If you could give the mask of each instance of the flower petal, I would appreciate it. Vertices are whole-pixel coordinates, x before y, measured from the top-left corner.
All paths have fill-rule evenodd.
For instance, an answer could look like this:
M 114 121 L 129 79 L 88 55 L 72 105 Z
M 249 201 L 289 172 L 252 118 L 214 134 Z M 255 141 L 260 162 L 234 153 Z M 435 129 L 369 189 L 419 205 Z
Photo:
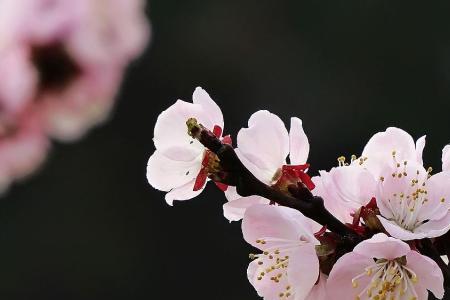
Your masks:
M 450 230 L 450 213 L 447 213 L 444 217 L 438 220 L 431 220 L 421 225 L 414 230 L 415 233 L 420 234 L 421 234 L 426 237 L 431 238 L 442 236 Z
M 289 134 L 290 148 L 290 154 L 289 154 L 291 165 L 301 165 L 306 163 L 309 153 L 310 147 L 308 139 L 303 129 L 302 125 L 302 121 L 298 118 L 293 117 L 291 120 L 291 125 Z
M 333 299 L 356 299 L 356 296 L 362 292 L 369 283 L 371 278 L 368 276 L 361 277 L 358 281 L 358 285 L 354 288 L 352 285 L 352 279 L 358 275 L 365 272 L 365 268 L 373 264 L 373 259 L 351 252 L 342 256 L 335 264 L 329 275 L 327 283 L 327 289 L 333 295 Z
M 197 87 L 193 94 L 193 103 L 198 104 L 202 107 L 205 113 L 209 118 L 209 123 L 204 124 L 202 125 L 207 126 L 208 129 L 212 129 L 217 124 L 223 131 L 224 125 L 223 115 L 218 105 L 214 102 L 206 91 L 200 87 Z
M 450 208 L 450 172 L 440 172 L 430 177 L 426 183 L 427 197 L 428 201 L 425 202 L 421 208 L 418 217 L 419 220 L 435 220 L 440 219 L 447 214 Z
M 315 246 L 311 244 L 307 244 L 307 245 L 300 247 L 291 253 L 289 257 L 289 264 L 287 269 L 289 281 L 294 283 L 295 300 L 304 300 L 308 295 L 313 288 L 318 279 L 319 273 L 319 261 L 315 250 Z
M 415 144 L 413 138 L 408 133 L 401 129 L 393 127 L 389 127 L 385 132 L 376 133 L 369 141 L 363 150 L 362 157 L 367 157 L 367 159 L 364 163 L 364 166 L 369 170 L 377 177 L 380 175 L 380 172 L 385 164 L 393 164 L 394 162 L 392 155 L 393 151 L 395 151 L 397 161 L 402 162 L 405 160 L 412 161 L 417 161 L 417 154 Z
M 306 300 L 328 300 L 329 298 L 327 294 L 327 290 L 326 286 L 327 280 L 327 276 L 321 272 L 319 280 L 315 285 L 307 297 Z
M 203 191 L 204 187 L 196 191 L 193 190 L 194 180 L 189 182 L 182 186 L 173 189 L 165 195 L 165 199 L 168 204 L 172 206 L 174 200 L 182 201 L 191 199 L 197 196 Z
M 312 191 L 324 199 L 325 206 L 344 222 L 351 222 L 353 217 L 349 216 L 362 206 L 367 204 L 375 196 L 376 186 L 376 182 L 371 174 L 365 169 L 358 165 L 352 165 L 334 168 L 328 172 L 320 171 L 320 178 L 314 178 L 313 182 L 316 184 L 316 189 Z
M 423 164 L 423 152 L 426 142 L 426 136 L 421 136 L 416 142 L 416 153 L 417 157 L 416 158 L 418 163 Z
M 190 160 L 194 159 L 204 151 L 204 147 L 196 140 L 190 137 L 187 130 L 186 122 L 189 118 L 193 117 L 197 118 L 198 122 L 207 126 L 203 123 L 210 123 L 209 119 L 201 105 L 189 103 L 184 101 L 179 100 L 160 114 L 155 125 L 154 132 L 154 139 L 155 147 L 164 154 L 174 148 L 182 148 L 187 149 L 186 153 L 190 151 L 191 155 L 187 157 L 183 157 L 184 160 Z M 175 157 L 171 156 L 171 158 L 179 160 Z M 170 156 L 169 152 L 166 156 Z M 208 128 L 212 130 L 214 128 Z
M 158 150 L 156 150 L 149 159 L 147 167 L 147 178 L 149 183 L 156 189 L 164 191 L 170 191 L 171 189 L 179 187 L 191 181 L 196 177 L 200 170 L 202 160 L 198 159 L 187 162 L 181 161 L 176 161 L 166 157 Z
M 442 170 L 445 171 L 450 171 L 450 145 L 447 145 L 443 148 L 442 153 Z
M 237 138 L 238 158 L 246 157 L 243 160 L 244 165 L 259 179 L 268 184 L 279 168 L 286 163 L 286 158 L 289 151 L 289 136 L 284 124 L 279 117 L 265 110 L 261 110 L 253 114 L 248 121 L 248 128 L 244 128 L 239 131 Z M 262 173 L 266 175 L 261 176 Z M 268 173 L 270 177 L 268 178 Z
M 399 239 L 407 241 L 417 239 L 421 239 L 426 237 L 426 235 L 422 232 L 418 232 L 416 231 L 412 232 L 403 228 L 403 227 L 398 225 L 395 221 L 385 219 L 385 218 L 381 216 L 377 216 L 386 231 L 392 236 Z
M 358 254 L 370 258 L 383 258 L 391 260 L 401 257 L 407 254 L 410 250 L 409 245 L 401 241 L 394 238 L 388 236 L 382 233 L 378 233 L 371 238 L 362 242 L 355 247 L 353 251 Z
M 255 241 L 267 238 L 274 238 L 279 240 L 294 241 L 300 241 L 300 237 L 314 244 L 318 243 L 314 236 L 314 232 L 311 221 L 304 216 L 299 212 L 290 208 L 278 206 L 255 204 L 246 210 L 242 223 L 242 229 L 245 240 L 250 244 L 258 248 L 264 248 L 274 246 L 277 242 L 269 242 L 263 246 Z
M 250 207 L 256 204 L 264 204 L 269 205 L 270 201 L 262 197 L 258 196 L 251 196 L 247 197 L 242 197 L 232 200 L 231 200 L 223 205 L 224 216 L 230 221 L 237 221 L 241 220 L 244 216 L 246 210 Z
M 444 295 L 443 279 L 443 275 L 438 265 L 431 259 L 414 251 L 410 251 L 406 256 L 407 262 L 407 266 L 414 271 L 417 275 L 417 285 L 422 287 L 422 289 L 427 289 L 431 291 L 438 299 L 442 299 Z

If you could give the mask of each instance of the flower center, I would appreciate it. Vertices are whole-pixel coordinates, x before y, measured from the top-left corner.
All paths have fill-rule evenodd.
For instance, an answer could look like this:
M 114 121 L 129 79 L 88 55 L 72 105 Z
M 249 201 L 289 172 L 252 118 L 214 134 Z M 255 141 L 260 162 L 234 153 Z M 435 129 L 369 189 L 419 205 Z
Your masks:
M 289 283 L 287 269 L 289 265 L 289 253 L 296 248 L 309 242 L 306 237 L 301 236 L 299 241 L 285 240 L 286 239 L 269 238 L 259 239 L 255 241 L 264 249 L 262 254 L 249 254 L 250 259 L 255 260 L 258 265 L 256 272 L 256 278 L 258 281 L 267 280 L 271 280 L 272 282 L 280 285 L 280 290 L 278 294 L 279 299 L 287 299 L 296 293 Z M 276 246 L 267 246 L 265 245 L 276 244 Z
M 61 91 L 71 84 L 75 78 L 79 76 L 81 72 L 81 69 L 69 54 L 62 43 L 52 43 L 54 44 L 40 46 L 36 46 L 32 48 L 31 58 L 39 74 L 39 91 Z
M 422 208 L 426 205 L 429 200 L 426 185 L 428 180 L 431 176 L 432 168 L 427 169 L 426 174 L 421 174 L 421 171 L 417 170 L 411 174 L 411 170 L 407 171 L 408 162 L 406 161 L 401 163 L 396 161 L 395 150 L 392 154 L 396 168 L 392 175 L 392 182 L 389 183 L 399 186 L 398 190 L 385 196 L 387 199 L 387 204 L 394 217 L 392 220 L 396 222 L 400 226 L 407 230 L 412 231 L 427 221 L 419 219 L 419 214 Z M 441 198 L 441 203 L 445 202 L 445 198 Z M 381 181 L 385 181 L 384 177 L 380 177 Z
M 402 257 L 394 260 L 379 259 L 372 265 L 365 268 L 363 272 L 352 279 L 352 285 L 355 289 L 359 287 L 359 282 L 366 277 L 370 278 L 369 283 L 355 296 L 355 300 L 364 299 L 366 294 L 369 299 L 378 300 L 382 300 L 387 299 L 391 300 L 406 299 L 404 296 L 411 296 L 407 299 L 414 300 L 418 297 L 414 287 L 418 280 L 418 278 L 415 272 L 406 266 L 406 258 Z

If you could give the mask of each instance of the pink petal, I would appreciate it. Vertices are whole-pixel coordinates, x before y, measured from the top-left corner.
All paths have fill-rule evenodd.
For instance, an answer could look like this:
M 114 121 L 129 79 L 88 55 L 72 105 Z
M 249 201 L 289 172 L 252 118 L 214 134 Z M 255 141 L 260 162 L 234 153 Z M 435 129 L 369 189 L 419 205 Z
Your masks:
M 393 127 L 389 127 L 385 132 L 376 133 L 369 141 L 366 145 L 361 156 L 369 158 L 364 163 L 365 168 L 369 169 L 377 178 L 384 164 L 394 163 L 393 162 L 392 152 L 395 151 L 397 161 L 402 162 L 405 160 L 412 161 L 417 161 L 417 154 L 415 144 L 413 138 L 408 133 L 401 129 Z
M 272 178 L 267 178 L 267 175 L 262 179 L 260 173 L 271 174 L 270 176 L 274 176 L 278 169 L 286 163 L 286 158 L 289 151 L 289 135 L 281 119 L 277 116 L 267 111 L 262 110 L 255 113 L 251 116 L 248 122 L 248 128 L 244 128 L 239 131 L 237 139 L 238 155 L 246 158 L 243 162 L 255 176 L 267 183 Z
M 280 300 L 279 294 L 286 291 L 285 288 L 286 286 L 291 285 L 290 284 L 286 275 L 282 276 L 278 283 L 270 279 L 270 274 L 267 274 L 260 279 L 257 278 L 261 276 L 261 272 L 265 272 L 265 265 L 269 265 L 273 262 L 266 258 L 262 258 L 263 265 L 258 265 L 256 260 L 251 262 L 247 270 L 247 275 L 249 282 L 253 285 L 257 292 L 259 296 L 267 300 Z M 293 300 L 293 296 L 286 299 L 289 300 Z
M 419 213 L 418 220 L 435 220 L 440 219 L 445 216 L 448 212 L 450 208 L 450 172 L 440 172 L 430 177 L 426 183 L 426 187 L 427 193 L 426 198 L 429 200 L 423 204 Z
M 342 222 L 347 223 L 351 223 L 353 219 L 351 215 L 355 210 L 346 205 L 342 205 L 342 199 L 334 193 L 330 187 L 330 177 L 329 173 L 324 171 L 320 171 L 320 176 L 316 176 L 311 179 L 315 185 L 315 189 L 312 191 L 315 196 L 320 196 L 324 200 L 324 204 L 328 211 L 329 211 Z
M 150 158 L 147 167 L 147 178 L 150 184 L 155 188 L 164 191 L 169 191 L 174 188 L 182 186 L 196 178 L 200 170 L 201 162 L 199 159 L 187 162 L 181 161 L 176 161 L 166 157 L 160 151 L 156 150 Z
M 293 117 L 295 118 L 291 118 L 291 126 L 289 134 L 290 148 L 290 154 L 289 154 L 291 165 L 301 165 L 306 163 L 308 158 L 309 152 L 310 147 L 308 139 L 303 129 L 302 125 L 302 121 L 298 118 Z
M 311 244 L 306 245 L 302 246 L 294 251 L 289 255 L 288 276 L 290 282 L 294 283 L 295 296 L 295 300 L 302 300 L 306 299 L 308 295 L 313 288 L 315 284 L 318 280 L 319 272 L 319 261 L 315 250 L 315 246 Z
M 380 216 L 378 216 L 378 218 L 385 229 L 390 235 L 401 240 L 410 241 L 408 240 L 420 239 L 424 238 L 427 236 L 423 232 L 419 232 L 415 231 L 414 232 L 407 230 L 400 226 L 394 221 L 385 219 L 384 217 Z
M 360 274 L 365 272 L 365 268 L 373 264 L 374 263 L 373 259 L 351 252 L 341 257 L 335 264 L 329 275 L 327 282 L 327 290 L 331 296 L 332 294 L 334 299 L 356 299 L 356 297 L 369 283 L 372 277 L 364 276 L 359 279 L 357 287 L 353 288 L 351 280 Z
M 173 189 L 169 192 L 166 194 L 165 198 L 166 202 L 170 205 L 173 205 L 173 201 L 176 200 L 180 201 L 187 200 L 191 199 L 197 196 L 202 192 L 204 188 L 201 189 L 196 191 L 193 190 L 194 181 L 190 181 L 184 185 Z
M 203 124 L 206 120 L 209 124 L 209 118 L 206 114 L 202 106 L 198 104 L 193 104 L 179 100 L 160 114 L 155 125 L 154 134 L 154 141 L 156 149 L 163 152 L 173 148 L 182 148 L 189 149 L 192 153 L 191 160 L 203 153 L 204 147 L 196 140 L 190 137 L 187 130 L 186 122 L 189 118 L 193 117 L 197 118 L 198 122 Z
M 426 142 L 426 136 L 421 136 L 416 142 L 416 147 L 417 161 L 419 164 L 423 164 L 423 152 Z
M 329 298 L 327 294 L 327 289 L 326 285 L 327 281 L 327 276 L 321 272 L 319 280 L 315 285 L 307 297 L 306 300 L 329 300 Z
M 354 248 L 353 252 L 368 258 L 383 258 L 391 260 L 401 257 L 407 254 L 410 250 L 409 245 L 401 241 L 394 238 L 388 236 L 382 233 L 378 233 L 371 238 L 360 243 Z
M 443 235 L 449 231 L 450 229 L 450 213 L 446 212 L 448 213 L 442 218 L 438 220 L 431 220 L 417 227 L 414 231 L 415 232 L 425 237 L 432 238 L 438 237 Z
M 265 248 L 273 246 L 277 243 L 275 242 L 269 242 L 263 246 L 255 241 L 265 238 L 273 238 L 294 241 L 300 241 L 300 237 L 314 244 L 318 244 L 314 236 L 314 231 L 312 227 L 311 221 L 304 216 L 299 212 L 290 208 L 278 206 L 255 204 L 246 210 L 242 223 L 242 229 L 245 240 L 250 244 L 259 248 Z
M 407 262 L 407 266 L 414 271 L 417 275 L 417 285 L 423 289 L 421 290 L 430 290 L 438 299 L 442 299 L 444 295 L 443 279 L 443 275 L 438 265 L 433 260 L 414 251 L 410 251 L 406 256 Z
M 200 87 L 197 87 L 193 94 L 193 103 L 198 104 L 202 107 L 205 113 L 209 118 L 209 124 L 202 124 L 205 126 L 213 125 L 218 125 L 223 131 L 224 127 L 224 122 L 222 113 L 218 105 L 214 102 L 206 91 Z M 209 128 L 211 127 L 206 127 Z
M 442 153 L 442 170 L 445 171 L 450 171 L 450 145 L 447 145 L 443 148 Z
M 251 196 L 247 197 L 243 197 L 229 201 L 223 205 L 224 216 L 230 221 L 238 221 L 242 219 L 247 209 L 248 208 L 256 204 L 264 204 L 269 205 L 270 201 L 262 197 L 256 196 Z
M 348 166 L 333 168 L 329 173 L 320 171 L 320 178 L 313 178 L 317 188 L 312 192 L 324 198 L 325 206 L 343 221 L 348 223 L 352 221 L 350 214 L 354 212 L 362 206 L 367 204 L 375 196 L 376 186 L 376 182 L 371 173 L 359 166 L 352 165 Z

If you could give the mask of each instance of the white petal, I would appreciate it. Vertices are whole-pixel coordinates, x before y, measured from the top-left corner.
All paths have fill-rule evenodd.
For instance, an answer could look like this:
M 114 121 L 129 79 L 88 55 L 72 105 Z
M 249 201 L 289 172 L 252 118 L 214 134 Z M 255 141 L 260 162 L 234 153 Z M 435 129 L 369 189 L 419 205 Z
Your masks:
M 186 153 L 191 150 L 191 156 L 186 160 L 191 160 L 195 158 L 204 151 L 204 147 L 196 140 L 190 137 L 188 134 L 186 122 L 189 118 L 194 117 L 202 124 L 209 119 L 205 114 L 202 106 L 178 100 L 177 102 L 159 115 L 154 130 L 154 141 L 156 149 L 164 153 L 170 149 L 177 148 L 183 148 L 187 149 Z
M 199 173 L 201 166 L 201 160 L 199 159 L 187 162 L 173 160 L 163 155 L 160 151 L 156 150 L 150 158 L 147 167 L 147 178 L 149 183 L 156 189 L 164 191 L 170 191 L 171 189 L 179 187 L 193 180 Z
M 206 128 L 212 129 L 216 125 L 220 126 L 223 131 L 224 127 L 224 122 L 222 113 L 218 105 L 214 102 L 206 91 L 200 87 L 197 87 L 193 94 L 193 103 L 198 104 L 202 106 L 205 113 L 209 118 L 209 124 L 202 124 L 209 127 Z
M 293 117 L 295 118 L 291 118 L 291 126 L 289 134 L 290 144 L 290 161 L 292 165 L 297 165 L 306 164 L 308 156 L 310 147 L 308 139 L 303 129 L 302 125 L 302 121 L 298 118 Z
M 180 187 L 172 189 L 171 191 L 166 194 L 165 198 L 166 202 L 170 205 L 173 205 L 173 201 L 176 200 L 182 201 L 191 199 L 195 197 L 201 193 L 203 191 L 204 187 L 201 189 L 197 191 L 193 191 L 193 188 L 195 183 L 195 179 L 191 181 Z
M 248 128 L 244 128 L 239 131 L 237 139 L 238 153 L 239 156 L 245 156 L 244 164 L 249 162 L 252 164 L 247 166 L 260 181 L 261 175 L 255 170 L 251 168 L 257 167 L 260 171 L 274 175 L 280 167 L 286 163 L 286 158 L 289 151 L 289 135 L 281 119 L 277 116 L 267 111 L 258 111 L 251 116 L 248 122 Z M 268 178 L 261 178 L 266 180 Z
M 256 204 L 264 204 L 268 205 L 270 202 L 269 200 L 259 196 L 250 196 L 248 197 L 242 197 L 235 199 L 231 200 L 223 205 L 224 216 L 230 221 L 238 221 L 242 219 L 247 209 L 252 206 Z

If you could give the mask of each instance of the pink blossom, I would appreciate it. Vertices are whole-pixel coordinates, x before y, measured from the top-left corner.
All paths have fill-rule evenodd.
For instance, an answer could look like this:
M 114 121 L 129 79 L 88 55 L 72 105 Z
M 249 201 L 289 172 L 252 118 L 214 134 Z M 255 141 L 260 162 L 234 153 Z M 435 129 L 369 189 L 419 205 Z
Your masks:
M 248 121 L 248 128 L 244 128 L 239 131 L 237 138 L 237 147 L 235 151 L 242 162 L 258 179 L 267 184 L 275 186 L 280 189 L 286 189 L 286 185 L 293 182 L 302 181 L 312 189 L 313 186 L 305 172 L 307 168 L 306 162 L 309 154 L 309 144 L 308 139 L 303 129 L 301 120 L 297 118 L 291 118 L 291 126 L 289 134 L 282 120 L 276 115 L 265 110 L 261 110 L 253 114 Z M 269 200 L 263 198 L 258 196 L 242 197 L 237 194 L 235 188 L 231 188 L 225 193 L 228 201 L 224 206 L 224 215 L 231 221 L 240 220 L 248 207 L 254 204 L 261 203 L 269 203 Z M 286 158 L 289 155 L 291 166 L 287 166 Z M 294 168 L 295 174 L 290 173 L 290 168 Z
M 125 67 L 129 61 L 141 52 L 148 39 L 149 29 L 143 11 L 144 2 L 140 0 L 89 1 L 85 0 L 76 1 L 66 0 L 6 0 L 1 3 L 0 22 L 0 53 L 14 51 L 20 53 L 22 61 L 18 62 L 19 69 L 0 62 L 2 73 L 21 73 L 20 79 L 15 76 L 8 78 L 7 86 L 18 86 L 21 79 L 25 78 L 27 83 L 33 79 L 33 84 L 26 89 L 27 95 L 21 99 L 29 104 L 28 112 L 37 114 L 49 135 L 62 140 L 72 140 L 78 138 L 90 128 L 106 118 L 114 102 L 114 97 L 119 87 Z M 12 98 L 5 98 L 6 103 L 13 102 Z
M 318 258 L 314 247 L 320 243 L 314 236 L 313 223 L 299 212 L 286 207 L 255 204 L 246 210 L 242 223 L 243 234 L 246 241 L 264 253 L 250 256 L 255 259 L 250 263 L 247 274 L 249 281 L 255 288 L 260 296 L 268 300 L 288 299 L 292 300 L 315 299 L 326 299 L 324 288 L 325 275 L 320 275 Z M 314 296 L 308 298 L 310 294 Z
M 437 298 L 442 299 L 444 295 L 443 276 L 438 266 L 433 260 L 410 249 L 408 244 L 380 233 L 375 235 L 371 239 L 363 241 L 355 247 L 353 251 L 342 256 L 335 264 L 329 276 L 327 283 L 327 291 L 337 299 L 379 299 L 384 299 L 407 300 L 428 300 L 428 290 L 432 292 Z
M 425 143 L 424 136 L 415 144 L 411 136 L 404 131 L 396 128 L 389 128 L 384 132 L 376 134 L 369 140 L 360 159 L 355 159 L 348 165 L 341 159 L 340 166 L 328 172 L 320 171 L 320 177 L 314 177 L 313 180 L 316 186 L 314 193 L 324 198 L 325 207 L 344 222 L 351 223 L 355 212 L 362 206 L 368 204 L 371 199 L 375 198 L 381 213 L 380 220 L 387 232 L 393 236 L 405 240 L 420 239 L 426 237 L 435 237 L 445 234 L 450 228 L 450 213 L 448 215 L 450 191 L 447 183 L 450 179 L 450 173 L 442 172 L 432 176 L 422 167 L 422 153 Z
M 168 204 L 172 205 L 173 200 L 187 200 L 199 195 L 204 188 L 206 181 L 206 175 L 203 171 L 205 158 L 212 159 L 209 161 L 211 169 L 215 161 L 214 156 L 201 143 L 189 136 L 187 131 L 186 122 L 189 118 L 196 118 L 202 125 L 211 130 L 221 137 L 224 124 L 222 113 L 218 106 L 202 88 L 198 87 L 193 94 L 193 103 L 191 103 L 180 100 L 161 113 L 158 118 L 155 126 L 153 139 L 156 149 L 148 161 L 147 174 L 147 179 L 152 186 L 157 189 L 168 192 L 165 197 Z

